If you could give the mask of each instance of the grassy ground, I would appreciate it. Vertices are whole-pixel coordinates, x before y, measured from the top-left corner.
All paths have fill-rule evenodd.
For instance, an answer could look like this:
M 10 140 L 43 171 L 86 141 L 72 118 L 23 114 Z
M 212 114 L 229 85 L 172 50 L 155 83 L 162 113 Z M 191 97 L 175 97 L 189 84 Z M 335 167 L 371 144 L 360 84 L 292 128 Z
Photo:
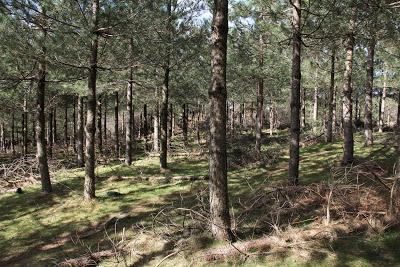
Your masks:
M 59 171 L 53 178 L 56 193 L 49 195 L 41 193 L 38 186 L 24 188 L 25 194 L 6 193 L 0 196 L 0 266 L 51 266 L 64 259 L 76 257 L 89 250 L 96 251 L 109 248 L 126 230 L 126 239 L 140 238 L 138 229 L 151 227 L 154 223 L 154 215 L 161 209 L 173 203 L 189 208 L 196 200 L 191 193 L 193 189 L 207 186 L 205 181 L 176 181 L 169 179 L 179 176 L 201 176 L 207 174 L 207 160 L 199 155 L 189 157 L 174 157 L 169 160 L 170 172 L 160 174 L 156 157 L 140 157 L 130 168 L 116 163 L 99 166 L 96 170 L 98 178 L 96 186 L 97 201 L 87 205 L 82 202 L 83 169 L 72 169 Z M 400 241 L 400 232 L 394 231 L 369 238 L 362 236 L 353 236 L 330 243 L 318 253 L 306 259 L 288 252 L 249 259 L 245 262 L 232 261 L 212 263 L 216 266 L 232 266 L 236 265 L 257 266 L 400 266 L 400 252 L 397 247 Z M 232 203 L 245 196 L 253 188 L 265 183 L 280 184 L 285 182 L 287 162 L 286 140 L 282 134 L 268 139 L 262 148 L 268 156 L 266 165 L 238 164 L 239 155 L 244 151 L 235 151 L 235 147 L 253 147 L 252 138 L 243 138 L 230 143 L 230 154 L 229 189 Z M 332 144 L 310 144 L 301 150 L 300 180 L 303 185 L 329 179 L 331 167 L 339 164 L 342 153 L 342 143 Z M 386 176 L 390 175 L 394 162 L 393 133 L 376 134 L 376 144 L 371 148 L 363 148 L 361 135 L 356 135 L 355 152 L 358 162 L 374 160 L 387 170 Z M 147 240 L 146 254 L 130 260 L 129 266 L 154 265 L 171 251 L 170 244 L 157 245 Z M 163 266 L 210 265 L 198 259 L 189 259 L 176 256 L 163 261 Z M 115 262 L 105 260 L 102 266 L 115 266 Z M 216 246 L 207 239 L 205 247 Z M 121 193 L 116 197 L 110 196 L 110 191 Z M 110 176 L 121 176 L 121 180 L 115 181 Z

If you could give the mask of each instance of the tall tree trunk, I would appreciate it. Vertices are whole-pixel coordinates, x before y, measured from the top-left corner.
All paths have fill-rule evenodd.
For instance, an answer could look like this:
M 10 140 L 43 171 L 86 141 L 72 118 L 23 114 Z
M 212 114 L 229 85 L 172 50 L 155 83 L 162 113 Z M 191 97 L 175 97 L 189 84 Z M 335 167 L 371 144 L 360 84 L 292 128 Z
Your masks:
M 153 151 L 157 153 L 159 152 L 159 106 L 157 102 L 156 105 L 153 117 L 153 129 L 154 127 L 153 134 Z
M 84 196 L 85 200 L 88 201 L 95 198 L 95 138 L 96 128 L 95 124 L 96 118 L 96 91 L 97 69 L 98 41 L 98 34 L 97 30 L 98 26 L 99 0 L 92 0 L 92 11 L 91 26 L 93 33 L 91 45 L 90 67 L 89 69 L 87 101 L 87 118 L 85 130 L 86 134 L 86 150 L 85 157 L 86 155 L 85 173 Z
M 57 110 L 54 106 L 53 117 L 53 128 L 54 126 L 53 133 L 53 144 L 57 144 L 58 139 L 57 130 Z
M 349 23 L 349 31 L 347 35 L 346 46 L 346 50 L 345 71 L 344 75 L 343 96 L 343 124 L 344 142 L 344 146 L 343 165 L 347 165 L 352 163 L 354 159 L 354 144 L 353 133 L 352 110 L 352 72 L 354 45 L 355 41 L 354 32 L 354 18 L 352 18 Z
M 397 158 L 396 171 L 397 177 L 400 177 L 400 88 L 398 91 L 397 117 L 396 122 L 396 126 L 395 131 L 396 129 L 397 145 Z
M 365 97 L 364 123 L 365 142 L 364 145 L 367 146 L 373 146 L 373 132 L 372 109 L 372 102 L 374 70 L 374 61 L 375 47 L 376 43 L 375 38 L 371 38 L 368 43 L 368 48 L 366 72 L 367 78 L 366 76 Z
M 226 81 L 227 38 L 228 32 L 228 0 L 214 0 L 213 26 L 212 29 L 212 85 L 209 92 L 210 106 L 210 133 L 209 156 L 209 175 L 211 230 L 215 238 L 221 240 L 232 240 L 231 223 L 229 211 L 229 205 L 227 179 L 227 162 L 226 139 L 226 124 L 227 120 L 226 113 L 226 100 L 227 96 Z
M 107 99 L 107 94 L 104 94 L 103 99 L 103 107 L 104 105 L 103 112 L 103 132 L 104 138 L 103 136 L 104 142 L 106 142 L 107 138 L 107 110 L 108 112 L 107 104 L 108 106 Z
M 301 122 L 301 128 L 304 128 L 306 125 L 306 88 L 302 87 L 301 90 Z
M 50 158 L 54 157 L 53 156 L 53 112 L 52 110 L 49 114 L 48 123 L 48 153 Z
M 69 147 L 69 143 L 68 136 L 69 138 L 68 131 L 68 105 L 69 104 L 65 103 L 65 107 L 64 122 L 64 144 L 67 149 Z
M 72 145 L 75 153 L 77 153 L 76 141 L 77 135 L 77 131 L 76 122 L 77 124 L 76 117 L 76 109 L 77 101 L 76 97 L 74 97 L 73 108 L 73 130 Z
M 4 122 L 1 122 L 0 137 L 1 151 L 4 152 L 5 152 L 5 127 Z
M 170 103 L 169 110 L 169 138 L 170 142 L 171 142 L 173 134 L 173 122 L 174 120 L 173 107 L 172 103 Z
M 336 52 L 336 48 L 332 48 L 331 61 L 330 82 L 330 84 L 328 98 L 328 112 L 326 130 L 326 142 L 331 143 L 333 142 L 333 136 L 334 120 L 333 116 L 334 111 L 335 85 L 335 64 Z
M 381 98 L 380 112 L 379 121 L 379 132 L 382 133 L 385 125 L 384 124 L 385 112 L 386 104 L 387 86 L 387 69 L 385 69 L 383 74 L 384 76 L 383 88 Z
M 187 145 L 188 141 L 188 108 L 186 104 L 183 104 L 182 109 L 183 110 L 182 115 L 182 123 L 183 141 L 185 146 Z
M 119 135 L 119 94 L 117 90 L 114 94 L 114 129 L 115 149 L 115 153 L 119 159 L 120 156 L 120 152 Z
M 102 96 L 100 93 L 97 98 L 97 110 L 96 108 L 97 114 L 97 127 L 95 135 L 98 142 L 98 149 L 101 154 L 103 150 L 103 144 L 102 125 Z
M 318 87 L 318 67 L 317 65 L 315 72 L 315 81 L 316 83 L 314 88 L 313 103 L 313 133 L 315 134 L 317 131 L 317 126 L 318 120 L 317 122 L 318 116 L 318 96 L 319 92 Z
M 301 0 L 293 0 L 293 46 L 292 69 L 292 77 L 291 100 L 291 116 L 290 139 L 290 149 L 289 170 L 288 175 L 290 184 L 296 185 L 298 184 L 299 170 L 299 150 L 300 128 L 300 90 L 301 68 L 300 70 L 301 63 L 301 59 L 300 55 L 301 51 L 301 31 L 300 27 L 301 13 Z
M 164 68 L 164 77 L 162 89 L 162 95 L 160 117 L 160 127 L 161 131 L 160 136 L 160 169 L 167 169 L 167 156 L 168 150 L 167 152 L 168 140 L 168 111 L 169 85 L 170 65 L 170 61 L 171 53 L 169 45 L 166 50 L 165 59 L 166 57 Z M 167 14 L 168 18 L 167 25 L 168 41 L 168 45 L 172 44 L 171 43 L 172 25 L 172 0 L 169 0 L 167 6 Z
M 79 167 L 84 167 L 84 149 L 83 145 L 84 139 L 84 134 L 83 130 L 84 126 L 84 122 L 83 103 L 83 98 L 82 96 L 78 96 L 77 101 L 77 125 L 76 132 L 77 130 L 76 137 L 76 144 L 77 158 L 77 162 Z
M 256 125 L 256 142 L 255 146 L 256 152 L 259 156 L 261 153 L 262 133 L 264 117 L 263 115 L 264 103 L 264 80 L 262 77 L 258 77 L 257 82 L 257 102 Z M 263 36 L 264 35 L 260 34 L 259 39 L 259 62 L 258 66 L 260 70 L 262 70 L 264 66 L 264 41 Z
M 125 164 L 129 166 L 132 164 L 132 157 L 133 151 L 132 147 L 133 139 L 133 88 L 133 76 L 132 57 L 133 41 L 134 40 L 130 39 L 130 47 L 129 47 L 131 55 L 130 54 L 131 65 L 129 75 L 129 80 L 127 90 L 127 97 L 126 110 L 127 114 L 126 127 L 126 147 Z
M 52 193 L 52 188 L 48 166 L 46 146 L 45 133 L 45 98 L 46 76 L 46 49 L 42 44 L 42 57 L 40 61 L 38 66 L 39 70 L 37 80 L 38 78 L 36 97 L 37 97 L 36 110 L 36 130 L 37 134 L 36 143 L 37 151 L 36 155 L 38 162 L 38 167 L 41 178 L 42 191 L 48 193 Z M 44 44 L 47 34 L 44 30 L 43 35 L 43 44 Z
M 12 124 L 11 129 L 12 127 L 11 132 L 11 147 L 13 156 L 14 156 L 16 152 L 15 149 L 15 113 L 13 109 L 12 114 Z
M 23 154 L 25 157 L 28 153 L 28 112 L 26 96 L 24 100 L 23 113 Z

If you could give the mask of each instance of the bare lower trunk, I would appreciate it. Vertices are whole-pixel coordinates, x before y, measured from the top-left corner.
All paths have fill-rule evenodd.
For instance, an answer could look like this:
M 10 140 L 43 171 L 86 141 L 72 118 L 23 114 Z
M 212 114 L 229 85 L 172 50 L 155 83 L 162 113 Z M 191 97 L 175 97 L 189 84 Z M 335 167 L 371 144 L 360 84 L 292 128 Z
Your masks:
M 114 107 L 114 129 L 115 149 L 115 153 L 119 159 L 120 155 L 120 151 L 119 136 L 119 94 L 117 90 L 114 94 L 114 102 L 115 100 Z
M 306 90 L 303 86 L 301 89 L 301 121 L 301 128 L 304 128 L 306 125 Z
M 11 132 L 11 147 L 13 156 L 14 156 L 16 152 L 15 149 L 15 113 L 13 110 L 12 115 L 12 122 L 11 129 L 12 127 Z
M 368 45 L 367 64 L 366 69 L 366 73 L 367 77 L 366 78 L 365 101 L 364 120 L 365 146 L 372 146 L 373 142 L 373 136 L 372 132 L 373 132 L 372 109 L 372 99 L 374 68 L 375 41 L 375 39 L 370 39 Z
M 182 107 L 183 112 L 182 113 L 182 125 L 183 141 L 185 146 L 187 145 L 188 141 L 188 109 L 186 104 L 185 103 Z
M 165 71 L 164 76 L 164 81 L 162 89 L 162 100 L 161 104 L 160 123 L 160 127 L 161 131 L 160 136 L 160 168 L 163 169 L 167 169 L 167 142 L 168 118 L 168 99 L 169 77 L 169 67 L 168 67 L 163 71 Z
M 379 118 L 379 132 L 382 133 L 385 125 L 384 124 L 385 112 L 386 104 L 387 86 L 387 70 L 384 70 L 384 81 L 382 93 Z
M 43 57 L 41 61 L 39 61 L 39 68 L 37 89 L 36 118 L 36 134 L 37 132 L 36 143 L 37 151 L 36 155 L 38 162 L 38 167 L 41 179 L 42 191 L 48 193 L 52 193 L 52 186 L 51 184 L 48 166 L 46 146 L 45 133 L 45 106 L 46 68 L 46 63 L 45 59 L 46 51 L 45 47 L 42 47 Z M 46 32 L 43 32 L 44 38 L 46 37 Z
M 354 35 L 354 19 L 350 19 L 349 32 L 347 35 L 346 46 L 345 74 L 344 72 L 343 100 L 343 124 L 344 146 L 344 153 L 342 161 L 343 165 L 348 165 L 352 163 L 354 159 L 354 145 L 353 132 L 352 109 L 352 74 L 353 56 L 354 44 L 355 40 Z
M 173 107 L 172 103 L 170 103 L 169 110 L 169 137 L 170 143 L 173 135 L 173 124 L 174 118 L 173 111 Z
M 129 166 L 130 165 L 132 164 L 132 155 L 133 151 L 132 147 L 133 139 L 133 94 L 132 96 L 133 90 L 133 70 L 131 66 L 130 70 L 129 79 L 127 90 L 126 111 L 127 115 L 126 122 L 126 147 L 125 164 Z M 131 50 L 132 48 L 132 43 L 131 45 Z
M 75 153 L 77 153 L 76 142 L 77 135 L 77 131 L 76 122 L 77 124 L 76 117 L 76 99 L 78 98 L 74 97 L 73 108 L 73 128 L 72 145 Z
M 25 157 L 28 153 L 28 111 L 26 98 L 24 99 L 23 116 L 23 154 Z
M 64 117 L 64 143 L 65 147 L 69 148 L 68 147 L 69 145 L 69 141 L 68 138 L 69 140 L 68 136 L 69 138 L 68 131 L 68 106 L 66 102 L 65 104 L 65 108 L 64 112 L 65 110 Z
M 209 156 L 209 174 L 211 229 L 215 238 L 221 240 L 232 240 L 231 224 L 229 212 L 229 205 L 227 179 L 227 162 L 226 139 L 226 100 L 227 96 L 226 83 L 227 36 L 228 32 L 228 0 L 214 0 L 214 6 L 212 40 L 212 85 L 209 92 L 210 106 L 210 133 Z
M 83 117 L 84 119 L 83 110 L 83 97 L 79 96 L 78 95 L 77 102 L 77 113 L 76 142 L 77 158 L 77 162 L 79 167 L 83 167 L 84 165 L 84 149 L 83 145 L 84 139 L 84 124 Z
M 92 37 L 91 50 L 90 64 L 88 82 L 87 105 L 87 117 L 85 130 L 86 134 L 86 151 L 85 155 L 86 157 L 85 172 L 84 195 L 84 199 L 87 201 L 91 200 L 95 198 L 95 138 L 96 128 L 95 124 L 96 120 L 96 91 L 97 69 L 98 34 L 96 32 L 98 25 L 99 0 L 92 0 L 92 28 L 94 33 Z
M 257 84 L 257 103 L 256 124 L 256 142 L 255 146 L 256 152 L 259 155 L 261 152 L 262 134 L 263 122 L 264 118 L 263 117 L 264 99 L 264 95 L 263 91 L 264 87 L 264 82 L 262 78 L 259 78 Z
M 57 126 L 57 110 L 54 106 L 53 115 L 53 144 L 57 144 L 58 139 Z
M 97 110 L 97 125 L 96 134 L 95 134 L 98 146 L 98 149 L 100 153 L 102 153 L 103 147 L 103 141 L 102 136 L 103 138 L 102 131 L 102 95 L 99 94 L 97 100 L 97 107 L 96 112 Z
M 301 52 L 301 31 L 300 27 L 301 13 L 300 0 L 293 0 L 293 46 L 292 69 L 292 77 L 291 100 L 291 116 L 290 139 L 290 150 L 289 169 L 288 176 L 290 184 L 296 185 L 298 184 L 299 170 L 299 156 L 300 122 L 300 98 L 301 60 L 300 54 Z
M 335 102 L 334 104 L 335 92 L 335 67 L 336 49 L 334 48 L 332 49 L 331 60 L 331 61 L 330 84 L 328 96 L 328 111 L 326 129 L 326 142 L 331 143 L 333 142 L 333 130 L 335 126 L 334 125 L 335 121 L 334 120 L 334 108 Z
M 49 113 L 48 124 L 48 153 L 50 158 L 54 157 L 53 156 L 53 112 L 51 112 Z
M 108 112 L 107 105 L 108 105 L 107 100 L 107 94 L 104 94 L 103 99 L 103 107 L 104 105 L 103 112 L 103 138 L 105 143 L 106 143 L 107 137 L 107 110 Z
M 155 109 L 153 120 L 154 131 L 153 132 L 153 151 L 157 153 L 159 152 L 159 107 L 157 102 Z
M 317 128 L 318 120 L 317 122 L 318 116 L 318 95 L 319 91 L 318 89 L 318 85 L 317 83 L 314 89 L 313 104 L 313 132 L 314 134 L 317 132 Z M 315 78 L 315 82 L 318 83 L 318 69 L 316 69 Z

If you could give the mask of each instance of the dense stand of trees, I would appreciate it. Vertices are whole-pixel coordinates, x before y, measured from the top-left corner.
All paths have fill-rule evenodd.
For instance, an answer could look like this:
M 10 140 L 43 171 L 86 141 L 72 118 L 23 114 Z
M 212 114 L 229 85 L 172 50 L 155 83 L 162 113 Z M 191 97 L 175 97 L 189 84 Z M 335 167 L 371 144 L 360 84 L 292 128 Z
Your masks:
M 354 132 L 364 128 L 365 146 L 373 146 L 373 133 L 395 128 L 398 137 L 399 117 L 399 65 L 400 51 L 398 47 L 399 27 L 396 5 L 387 0 L 359 1 L 319 1 L 315 3 L 300 1 L 230 1 L 226 0 L 202 1 L 157 0 L 153 1 L 53 1 L 21 0 L 17 1 L 0 1 L 0 49 L 2 53 L 0 64 L 0 147 L 3 153 L 26 157 L 35 152 L 44 193 L 52 193 L 48 162 L 58 157 L 61 150 L 75 152 L 77 167 L 85 167 L 84 200 L 95 200 L 96 184 L 95 171 L 97 160 L 103 156 L 112 156 L 128 165 L 134 164 L 137 150 L 158 153 L 161 171 L 167 171 L 169 154 L 179 142 L 188 147 L 192 141 L 208 146 L 211 230 L 217 239 L 233 239 L 229 212 L 227 140 L 249 129 L 254 137 L 254 152 L 260 160 L 265 152 L 267 127 L 272 137 L 276 131 L 288 131 L 288 184 L 300 184 L 301 139 L 304 134 L 325 135 L 326 142 L 343 141 L 343 165 L 354 163 Z

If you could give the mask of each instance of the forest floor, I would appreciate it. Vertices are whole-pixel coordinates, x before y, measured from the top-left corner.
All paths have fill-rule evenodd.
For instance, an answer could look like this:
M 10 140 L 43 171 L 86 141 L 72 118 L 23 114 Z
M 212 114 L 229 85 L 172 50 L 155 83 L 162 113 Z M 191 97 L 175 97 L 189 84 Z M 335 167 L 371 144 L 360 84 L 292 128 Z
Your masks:
M 255 246 L 246 251 L 234 248 L 239 252 L 221 259 L 211 254 L 227 245 L 223 243 L 213 242 L 205 229 L 207 205 L 207 159 L 201 152 L 202 148 L 194 144 L 169 158 L 170 171 L 160 174 L 157 157 L 139 155 L 130 168 L 117 162 L 100 162 L 96 170 L 97 177 L 96 192 L 97 200 L 89 204 L 84 204 L 82 194 L 84 171 L 78 168 L 60 169 L 52 179 L 55 192 L 49 195 L 40 192 L 39 184 L 23 187 L 24 194 L 17 194 L 12 192 L 0 194 L 0 266 L 36 266 L 71 265 L 93 259 L 100 266 L 322 266 L 400 266 L 400 229 L 393 227 L 384 231 L 349 231 L 342 235 L 335 233 L 327 238 L 295 239 L 295 234 L 318 225 L 319 229 L 343 225 L 333 213 L 331 223 L 323 224 L 324 214 L 316 218 L 314 213 L 298 216 L 293 212 L 288 226 L 289 217 L 270 212 L 277 207 L 268 206 L 269 199 L 263 199 L 261 192 L 272 192 L 269 198 L 275 198 L 275 191 L 289 199 L 281 204 L 291 203 L 290 192 L 282 193 L 280 187 L 286 184 L 287 159 L 287 136 L 283 133 L 266 139 L 263 149 L 264 158 L 256 162 L 252 151 L 254 139 L 246 134 L 229 142 L 229 187 L 233 227 L 239 240 L 261 240 L 266 237 L 281 238 L 284 245 Z M 335 170 L 339 170 L 342 151 L 342 143 L 324 144 L 311 140 L 304 143 L 301 153 L 300 182 L 304 187 L 295 190 L 302 192 L 308 188 L 321 188 L 334 178 Z M 395 158 L 394 133 L 376 133 L 374 146 L 370 148 L 363 147 L 361 134 L 355 136 L 356 165 L 370 163 L 379 177 L 391 177 Z M 310 211 L 324 210 L 326 202 L 316 203 L 305 204 Z

